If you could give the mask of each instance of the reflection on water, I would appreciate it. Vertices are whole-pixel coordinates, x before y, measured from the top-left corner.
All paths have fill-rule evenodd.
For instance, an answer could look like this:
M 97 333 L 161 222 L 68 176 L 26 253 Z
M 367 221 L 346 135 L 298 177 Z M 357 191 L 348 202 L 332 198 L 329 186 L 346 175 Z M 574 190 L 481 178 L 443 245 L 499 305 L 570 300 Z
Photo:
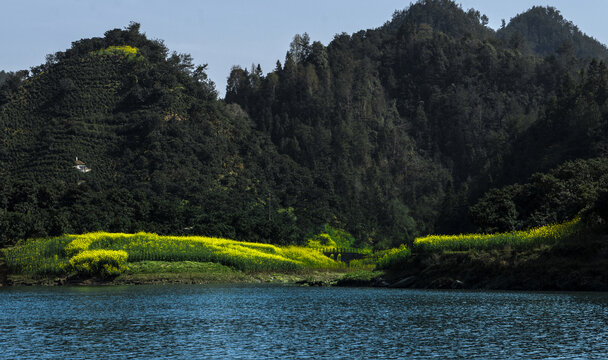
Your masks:
M 0 358 L 54 359 L 99 358 L 229 358 L 233 359 L 276 358 L 388 359 L 397 358 L 603 358 L 608 350 L 608 293 L 549 293 L 426 291 L 391 289 L 303 288 L 294 287 L 166 285 L 160 286 L 105 287 L 0 288 Z

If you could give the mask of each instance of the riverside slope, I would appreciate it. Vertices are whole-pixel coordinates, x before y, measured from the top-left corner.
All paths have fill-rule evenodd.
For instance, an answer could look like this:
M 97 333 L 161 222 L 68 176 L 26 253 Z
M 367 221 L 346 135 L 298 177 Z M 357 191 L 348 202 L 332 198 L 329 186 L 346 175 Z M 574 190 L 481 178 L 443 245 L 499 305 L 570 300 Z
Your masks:
M 583 243 L 564 245 L 556 247 L 517 252 L 510 249 L 472 252 L 446 252 L 439 254 L 414 254 L 398 269 L 389 270 L 380 276 L 365 280 L 342 280 L 337 283 L 342 286 L 385 286 L 397 288 L 439 289 L 527 290 L 532 291 L 608 291 L 608 237 L 604 236 L 593 239 L 589 239 Z

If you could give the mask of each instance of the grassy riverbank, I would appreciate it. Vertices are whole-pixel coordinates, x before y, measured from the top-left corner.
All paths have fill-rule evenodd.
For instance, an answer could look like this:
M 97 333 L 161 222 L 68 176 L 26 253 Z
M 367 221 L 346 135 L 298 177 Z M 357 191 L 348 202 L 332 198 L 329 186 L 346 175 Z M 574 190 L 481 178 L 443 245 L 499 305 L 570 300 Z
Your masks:
M 288 285 L 308 285 L 325 286 L 334 285 L 351 271 L 347 268 L 327 269 L 311 269 L 289 272 L 262 271 L 258 272 L 245 272 L 217 263 L 184 261 L 180 262 L 147 261 L 129 263 L 129 270 L 116 277 L 108 278 L 81 276 L 75 273 L 57 276 L 43 276 L 28 274 L 9 274 L 5 283 L 9 285 L 128 285 L 155 284 L 218 284 L 241 283 L 264 283 Z
M 279 246 L 217 238 L 190 236 L 186 237 L 164 236 L 146 233 L 128 234 L 98 232 L 80 235 L 66 235 L 59 237 L 24 241 L 14 247 L 2 250 L 8 275 L 5 282 L 11 284 L 61 284 L 70 283 L 79 284 L 98 283 L 121 284 L 170 283 L 208 283 L 257 282 L 331 284 L 348 272 L 345 264 L 327 257 L 317 249 L 297 246 Z
M 394 260 L 388 259 L 384 280 L 394 287 L 419 288 L 446 288 L 532 290 L 583 290 L 608 291 L 608 238 L 600 232 L 592 231 L 577 219 L 561 224 L 545 226 L 525 231 L 496 234 L 476 234 L 452 236 L 432 236 L 416 239 L 412 247 L 411 255 Z
M 385 251 L 368 254 L 366 258 L 352 261 L 350 266 L 326 256 L 320 251 L 311 247 L 281 246 L 202 237 L 174 237 L 143 233 L 129 234 L 92 233 L 26 241 L 12 248 L 2 250 L 5 257 L 7 274 L 5 284 L 150 284 L 173 283 L 261 283 L 355 286 L 382 286 L 416 288 L 516 289 L 525 290 L 597 290 L 608 291 L 608 238 L 602 232 L 590 231 L 579 219 L 560 224 L 554 224 L 528 230 L 496 234 L 476 234 L 445 236 L 429 236 L 417 238 L 410 248 L 403 246 Z

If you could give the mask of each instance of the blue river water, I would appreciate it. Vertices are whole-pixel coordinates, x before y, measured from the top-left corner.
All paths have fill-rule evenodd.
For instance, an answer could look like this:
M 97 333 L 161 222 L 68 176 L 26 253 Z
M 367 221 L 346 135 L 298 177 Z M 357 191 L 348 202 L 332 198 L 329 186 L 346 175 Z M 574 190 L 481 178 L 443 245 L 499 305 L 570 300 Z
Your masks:
M 438 291 L 362 288 L 322 288 L 221 285 L 165 285 L 161 286 L 53 287 L 18 287 L 0 288 L 0 359 L 322 359 L 407 359 L 448 358 L 602 359 L 608 356 L 608 293 L 562 293 Z

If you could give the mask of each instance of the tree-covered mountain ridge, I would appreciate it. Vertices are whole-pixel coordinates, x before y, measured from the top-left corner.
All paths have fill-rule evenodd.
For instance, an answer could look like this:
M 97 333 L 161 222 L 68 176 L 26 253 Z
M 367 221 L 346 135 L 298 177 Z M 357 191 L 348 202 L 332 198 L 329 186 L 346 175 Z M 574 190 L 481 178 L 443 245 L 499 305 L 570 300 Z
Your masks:
M 516 200 L 518 213 L 508 221 L 490 223 L 503 208 L 476 206 L 468 210 L 488 190 L 526 181 L 534 172 L 545 172 L 571 160 L 605 156 L 608 106 L 608 72 L 602 58 L 576 52 L 567 40 L 553 52 L 541 58 L 531 45 L 521 44 L 527 35 L 506 37 L 488 28 L 486 18 L 473 10 L 466 12 L 450 0 L 424 0 L 411 5 L 380 28 L 336 36 L 327 46 L 297 34 L 284 61 L 265 75 L 258 65 L 248 69 L 234 67 L 230 74 L 225 99 L 219 101 L 213 83 L 207 79 L 204 66 L 194 66 L 190 55 L 171 54 L 161 41 L 147 39 L 136 24 L 106 32 L 103 37 L 79 40 L 68 50 L 49 56 L 44 65 L 5 77 L 0 90 L 0 224 L 0 236 L 6 244 L 20 238 L 102 230 L 128 232 L 146 231 L 164 234 L 196 234 L 275 243 L 299 243 L 328 225 L 351 232 L 359 245 L 387 246 L 408 242 L 420 234 L 539 225 L 520 218 L 526 203 Z M 556 214 L 543 213 L 534 219 L 562 220 L 584 210 L 575 204 Z M 585 197 L 590 205 L 601 196 L 603 179 L 590 179 L 596 186 Z
M 498 37 L 513 44 L 524 45 L 527 51 L 539 56 L 547 56 L 563 50 L 564 43 L 570 46 L 575 55 L 580 58 L 595 58 L 604 60 L 608 59 L 608 47 L 584 33 L 573 23 L 565 19 L 558 10 L 553 7 L 534 6 L 527 11 L 512 18 L 507 26 L 502 26 L 497 32 Z M 525 44 L 520 44 L 523 39 Z

